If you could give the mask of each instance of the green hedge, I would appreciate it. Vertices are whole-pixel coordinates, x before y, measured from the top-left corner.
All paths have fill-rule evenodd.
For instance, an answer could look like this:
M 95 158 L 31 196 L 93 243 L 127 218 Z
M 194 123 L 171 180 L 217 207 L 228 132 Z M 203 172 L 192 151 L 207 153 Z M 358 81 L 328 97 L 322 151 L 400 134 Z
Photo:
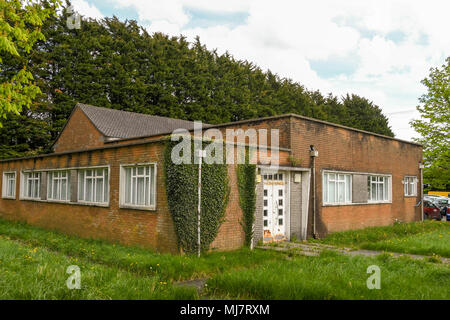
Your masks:
M 179 142 L 167 139 L 164 157 L 164 168 L 166 184 L 166 192 L 168 200 L 169 209 L 173 219 L 179 243 L 183 251 L 189 254 L 197 252 L 198 247 L 197 240 L 198 235 L 197 226 L 198 200 L 198 164 L 174 164 L 171 160 L 172 148 Z M 209 250 L 211 244 L 218 234 L 218 230 L 224 218 L 226 206 L 228 202 L 229 190 L 227 168 L 227 164 L 210 164 L 202 163 L 202 192 L 201 215 L 201 250 L 205 251 Z M 193 149 L 194 143 L 191 143 L 192 149 L 191 156 L 193 161 L 194 154 Z M 203 141 L 203 148 L 210 143 Z
M 238 164 L 237 169 L 238 187 L 239 189 L 240 203 L 243 213 L 243 217 L 242 226 L 244 230 L 245 236 L 245 245 L 250 247 L 253 236 L 253 226 L 255 218 L 256 200 L 256 164 L 249 164 L 248 155 L 248 150 L 246 154 L 245 164 Z

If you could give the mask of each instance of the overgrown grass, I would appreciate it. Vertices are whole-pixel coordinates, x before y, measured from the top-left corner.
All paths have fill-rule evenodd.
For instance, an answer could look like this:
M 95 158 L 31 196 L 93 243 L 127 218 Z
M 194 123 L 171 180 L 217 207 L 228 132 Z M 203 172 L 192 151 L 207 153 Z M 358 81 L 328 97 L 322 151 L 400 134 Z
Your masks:
M 223 298 L 262 299 L 424 299 L 450 299 L 450 267 L 440 264 L 434 264 L 422 261 L 413 260 L 407 257 L 393 258 L 386 254 L 374 258 L 361 256 L 349 257 L 330 252 L 325 252 L 317 257 L 298 257 L 292 258 L 284 257 L 281 261 L 267 263 L 254 269 L 237 272 L 232 271 L 217 275 L 208 281 L 208 290 L 210 295 Z M 369 276 L 366 269 L 371 265 L 378 265 L 381 270 L 381 289 L 368 289 L 366 283 Z
M 74 257 L 82 258 L 95 263 L 99 263 L 143 275 L 156 275 L 166 281 L 170 280 L 174 281 L 205 277 L 216 273 L 220 273 L 233 268 L 252 268 L 269 260 L 275 260 L 279 257 L 279 253 L 273 252 L 255 251 L 250 253 L 250 249 L 243 249 L 231 252 L 214 252 L 203 255 L 200 259 L 195 256 L 185 256 L 155 253 L 148 249 L 136 247 L 129 247 L 98 240 L 83 239 L 36 227 L 25 224 L 0 219 L 0 235 L 34 246 L 39 246 Z
M 83 259 L 72 258 L 48 251 L 44 248 L 26 245 L 1 238 L 0 243 L 0 299 L 193 299 L 197 298 L 197 291 L 191 288 L 174 287 L 169 283 L 163 281 L 157 276 L 139 276 L 114 267 L 87 262 Z M 66 281 L 70 274 L 65 273 L 69 265 L 79 265 L 81 273 L 81 289 L 68 289 Z
M 450 257 L 450 247 L 449 243 L 450 223 L 443 221 L 437 221 L 427 220 L 429 221 L 396 224 L 392 226 L 378 227 L 373 227 L 357 230 L 333 233 L 323 239 L 309 241 L 334 245 L 376 250 L 383 250 L 395 252 L 420 254 L 427 255 L 437 254 L 446 257 Z
M 444 257 L 450 257 L 450 229 L 448 230 L 438 230 L 430 232 L 414 235 L 407 237 L 394 238 L 389 240 L 380 241 L 372 243 L 365 243 L 360 246 L 365 249 L 377 250 L 406 253 L 428 255 L 438 255 Z

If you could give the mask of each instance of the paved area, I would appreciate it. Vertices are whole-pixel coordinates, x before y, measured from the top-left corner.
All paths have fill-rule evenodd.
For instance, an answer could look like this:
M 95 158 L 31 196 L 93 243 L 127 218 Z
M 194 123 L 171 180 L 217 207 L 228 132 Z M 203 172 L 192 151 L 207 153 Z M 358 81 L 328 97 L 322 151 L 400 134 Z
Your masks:
M 275 245 L 268 245 L 258 246 L 257 248 L 268 250 L 283 251 L 287 251 L 292 250 L 299 254 L 310 256 L 315 256 L 319 255 L 322 250 L 331 250 L 347 255 L 353 256 L 358 255 L 371 256 L 375 256 L 380 254 L 387 253 L 397 257 L 403 256 L 407 256 L 414 259 L 425 259 L 430 257 L 430 256 L 402 253 L 387 252 L 371 250 L 358 249 L 344 248 L 321 244 L 313 243 L 280 242 Z M 450 264 L 450 258 L 445 258 L 439 257 L 442 263 Z

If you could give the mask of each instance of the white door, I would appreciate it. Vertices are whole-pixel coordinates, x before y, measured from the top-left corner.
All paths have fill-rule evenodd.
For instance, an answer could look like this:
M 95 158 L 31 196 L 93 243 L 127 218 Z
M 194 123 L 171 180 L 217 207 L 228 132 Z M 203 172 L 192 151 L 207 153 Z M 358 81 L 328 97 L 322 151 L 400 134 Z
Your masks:
M 274 173 L 264 173 L 263 176 L 264 183 L 263 206 L 263 219 L 264 241 L 267 242 L 285 240 L 286 211 L 285 194 L 285 174 L 280 172 Z

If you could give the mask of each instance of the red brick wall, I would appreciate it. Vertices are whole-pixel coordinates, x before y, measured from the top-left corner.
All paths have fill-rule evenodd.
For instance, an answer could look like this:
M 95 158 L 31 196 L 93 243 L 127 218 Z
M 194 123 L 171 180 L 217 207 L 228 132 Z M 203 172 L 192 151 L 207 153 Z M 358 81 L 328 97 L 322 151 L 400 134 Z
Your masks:
M 243 214 L 240 206 L 239 193 L 237 185 L 237 180 L 236 165 L 228 165 L 228 174 L 230 189 L 229 199 L 226 210 L 226 215 L 224 221 L 220 226 L 218 235 L 211 245 L 211 250 L 228 250 L 240 248 L 243 244 L 245 240 L 245 235 L 241 225 Z
M 56 152 L 62 152 L 95 148 L 104 146 L 104 136 L 99 132 L 88 118 L 79 107 L 76 107 L 73 112 L 61 134 L 53 146 L 53 150 Z
M 294 158 L 302 160 L 302 167 L 311 167 L 311 159 L 308 146 L 313 145 L 320 155 L 316 158 L 316 185 L 317 230 L 321 236 L 331 232 L 374 226 L 387 225 L 392 224 L 396 218 L 405 221 L 420 220 L 420 209 L 414 206 L 420 199 L 420 194 L 416 197 L 404 197 L 403 185 L 401 182 L 405 175 L 417 176 L 420 181 L 419 163 L 422 159 L 422 150 L 420 146 L 325 124 L 292 117 L 291 122 L 291 147 Z M 392 174 L 392 204 L 377 204 L 330 206 L 322 206 L 322 173 L 323 169 L 370 173 L 381 173 Z M 310 207 L 308 232 L 312 235 L 312 201 Z
M 140 245 L 164 252 L 179 252 L 177 241 L 172 219 L 168 208 L 165 190 L 163 160 L 164 145 L 160 142 L 83 152 L 4 162 L 0 162 L 0 176 L 6 171 L 17 170 L 16 193 L 16 200 L 0 199 L 0 216 L 7 219 L 22 221 L 45 228 L 58 230 L 65 233 L 88 238 L 104 239 L 110 241 L 126 244 Z M 19 200 L 20 170 L 40 169 L 69 168 L 110 165 L 110 204 L 108 208 L 71 203 L 58 203 L 41 201 Z M 120 164 L 144 163 L 147 162 L 157 162 L 157 203 L 155 211 L 149 211 L 119 208 L 119 178 Z M 230 201 L 227 208 L 224 224 L 220 228 L 218 237 L 213 245 L 214 249 L 223 250 L 235 249 L 241 247 L 244 241 L 239 221 L 242 215 L 239 205 L 235 168 L 230 165 L 229 170 L 230 187 Z

